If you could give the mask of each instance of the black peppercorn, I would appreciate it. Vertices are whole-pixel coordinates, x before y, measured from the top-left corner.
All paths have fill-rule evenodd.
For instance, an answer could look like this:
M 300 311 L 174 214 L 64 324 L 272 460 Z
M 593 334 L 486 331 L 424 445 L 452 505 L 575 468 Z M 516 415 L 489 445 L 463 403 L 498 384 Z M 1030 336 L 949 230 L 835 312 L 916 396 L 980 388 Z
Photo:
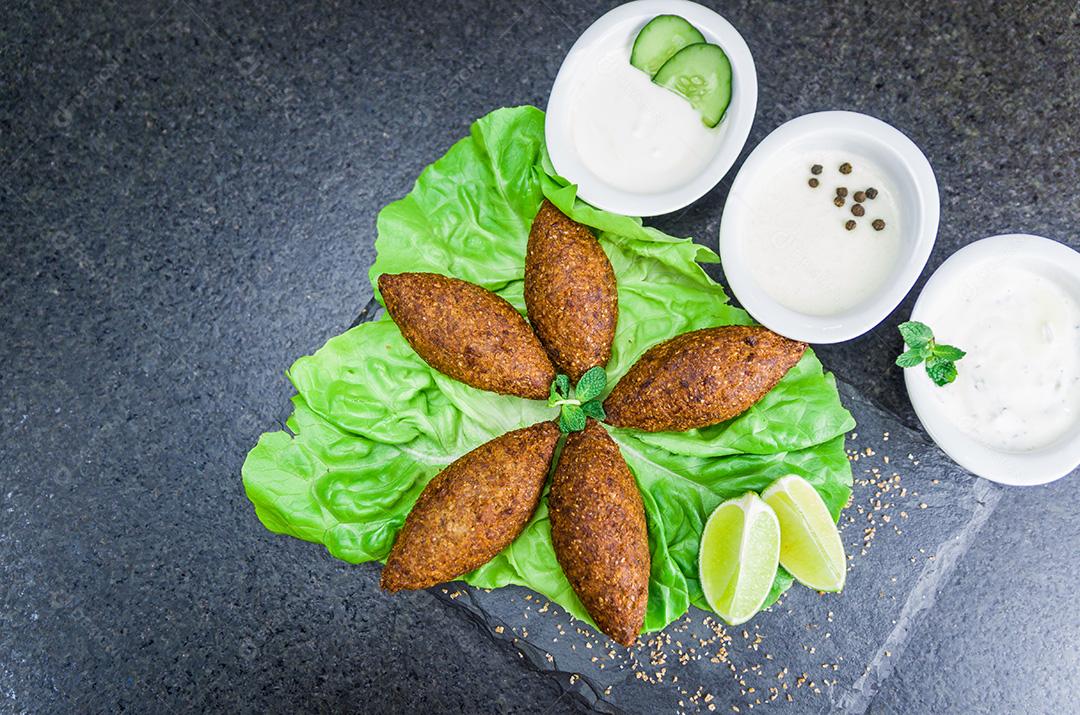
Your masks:
M 872 226 L 875 230 L 879 231 L 883 230 L 885 226 L 885 222 L 881 219 L 876 219 L 872 222 Z
M 844 225 L 845 229 L 849 231 L 853 230 L 856 226 L 856 221 L 848 219 Z
M 865 214 L 865 210 L 863 206 L 856 203 L 851 208 L 851 213 L 857 217 L 861 217 Z
M 848 189 L 845 187 L 838 187 L 836 190 L 836 195 L 840 197 L 846 197 L 848 194 Z
M 845 203 L 845 199 L 841 196 L 836 196 L 833 201 L 837 207 L 843 207 Z
M 816 175 L 820 175 L 823 170 L 823 166 L 819 164 L 813 164 L 810 170 L 812 174 Z
M 853 195 L 854 200 L 859 203 L 865 202 L 866 197 L 866 193 L 862 191 L 856 191 Z
M 872 187 L 867 189 L 865 193 L 867 198 L 871 199 L 875 199 L 878 195 L 878 190 Z
M 819 185 L 819 180 L 815 178 L 810 178 L 808 182 L 809 186 L 812 188 L 817 188 Z
M 840 165 L 839 170 L 842 174 L 850 174 L 852 170 L 852 166 L 849 162 L 845 162 Z

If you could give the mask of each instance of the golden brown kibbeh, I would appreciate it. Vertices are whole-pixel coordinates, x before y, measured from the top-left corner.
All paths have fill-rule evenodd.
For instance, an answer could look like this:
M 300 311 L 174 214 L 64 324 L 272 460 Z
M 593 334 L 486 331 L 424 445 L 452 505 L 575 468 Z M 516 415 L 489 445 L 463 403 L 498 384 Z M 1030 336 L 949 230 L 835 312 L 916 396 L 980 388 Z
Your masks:
M 614 388 L 604 403 L 608 423 L 616 426 L 635 428 L 650 432 L 687 430 L 719 423 L 741 414 L 768 393 L 801 358 L 807 344 L 785 338 L 763 327 L 726 326 L 688 332 L 652 347 L 636 362 Z
M 428 364 L 446 375 L 477 388 L 532 399 L 546 399 L 555 376 L 554 368 L 543 347 L 524 318 L 503 298 L 475 284 L 433 273 L 382 274 L 377 282 L 388 312 L 412 347 Z
M 570 434 L 558 462 L 548 498 L 552 540 L 556 556 L 573 589 L 601 631 L 617 642 L 629 647 L 634 644 L 642 628 L 647 604 L 651 560 L 643 501 L 634 478 L 615 443 L 600 424 L 590 418 L 584 431 Z
M 609 260 L 596 238 L 587 227 L 572 220 L 545 199 L 533 222 L 527 246 L 524 280 L 524 297 L 529 318 L 557 369 L 566 374 L 575 382 L 591 367 L 606 365 L 610 358 L 618 316 L 618 299 L 615 274 Z
M 407 518 L 387 559 L 381 578 L 381 587 L 389 591 L 422 589 L 454 579 L 485 564 L 511 543 L 522 531 L 537 507 L 560 433 L 554 423 L 545 422 L 507 433 L 480 446 L 456 460 L 428 483 Z

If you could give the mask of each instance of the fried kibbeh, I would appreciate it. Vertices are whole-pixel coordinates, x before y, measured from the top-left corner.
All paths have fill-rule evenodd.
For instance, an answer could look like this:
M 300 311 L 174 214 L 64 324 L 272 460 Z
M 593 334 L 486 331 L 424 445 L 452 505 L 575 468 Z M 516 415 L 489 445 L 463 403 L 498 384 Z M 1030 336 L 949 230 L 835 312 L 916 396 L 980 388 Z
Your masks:
M 525 527 L 538 505 L 560 434 L 558 427 L 553 422 L 544 422 L 505 434 L 480 446 L 461 457 L 433 478 L 424 489 L 399 532 L 382 573 L 380 586 L 388 591 L 421 589 L 452 580 L 487 563 L 513 541 Z
M 712 425 L 738 416 L 767 394 L 802 357 L 808 345 L 781 336 L 763 327 L 726 326 L 687 332 L 648 349 L 616 385 L 604 403 L 608 423 L 616 426 L 634 428 L 650 432 L 683 431 Z
M 618 316 L 618 299 L 615 275 L 607 256 L 590 229 L 572 220 L 545 199 L 533 222 L 527 246 L 524 280 L 524 297 L 529 318 L 556 368 L 576 382 L 590 367 L 606 365 L 610 358 Z
M 492 292 L 469 282 L 433 273 L 403 273 L 379 275 L 378 284 L 388 312 L 414 350 L 433 368 L 470 386 L 502 394 L 540 400 L 548 397 L 555 370 L 542 345 L 524 318 L 504 299 Z
M 600 424 L 590 418 L 584 431 L 571 433 L 559 458 L 548 498 L 552 540 L 556 557 L 575 592 L 601 631 L 617 642 L 628 647 L 634 644 L 642 628 L 647 604 L 651 560 L 643 501 L 634 478 L 615 443 Z

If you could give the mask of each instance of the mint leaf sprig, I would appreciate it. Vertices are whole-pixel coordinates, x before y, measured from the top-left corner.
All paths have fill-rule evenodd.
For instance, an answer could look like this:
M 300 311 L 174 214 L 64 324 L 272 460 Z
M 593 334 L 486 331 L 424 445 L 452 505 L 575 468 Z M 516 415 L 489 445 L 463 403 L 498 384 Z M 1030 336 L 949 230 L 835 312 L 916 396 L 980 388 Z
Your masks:
M 606 388 L 606 372 L 601 366 L 595 366 L 584 373 L 572 391 L 569 376 L 560 373 L 551 386 L 548 405 L 552 407 L 560 407 L 559 428 L 565 433 L 584 430 L 588 416 L 601 421 L 606 415 L 599 397 Z
M 897 357 L 895 363 L 902 368 L 914 367 L 924 362 L 927 374 L 936 385 L 943 386 L 954 381 L 958 373 L 955 363 L 966 355 L 965 351 L 951 345 L 937 343 L 931 329 L 926 325 L 917 321 L 908 321 L 898 326 L 908 350 Z

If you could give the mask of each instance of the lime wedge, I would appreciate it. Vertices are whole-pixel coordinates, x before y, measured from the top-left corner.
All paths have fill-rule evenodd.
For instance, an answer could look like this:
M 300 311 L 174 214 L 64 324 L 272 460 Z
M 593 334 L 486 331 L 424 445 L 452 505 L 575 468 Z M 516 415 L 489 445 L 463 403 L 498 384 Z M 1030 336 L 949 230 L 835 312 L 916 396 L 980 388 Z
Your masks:
M 737 625 L 750 619 L 761 607 L 770 591 L 776 575 L 780 546 L 780 527 L 776 516 L 768 505 L 755 493 L 748 492 L 740 497 L 723 502 L 711 514 L 703 531 L 699 556 L 699 574 L 705 598 L 712 609 L 729 624 Z
M 846 557 L 837 528 L 823 500 L 811 484 L 798 475 L 788 475 L 773 482 L 762 494 L 762 498 L 774 511 L 779 520 L 781 537 L 779 562 L 799 581 L 810 588 L 821 591 L 840 591 L 845 583 L 846 571 Z

